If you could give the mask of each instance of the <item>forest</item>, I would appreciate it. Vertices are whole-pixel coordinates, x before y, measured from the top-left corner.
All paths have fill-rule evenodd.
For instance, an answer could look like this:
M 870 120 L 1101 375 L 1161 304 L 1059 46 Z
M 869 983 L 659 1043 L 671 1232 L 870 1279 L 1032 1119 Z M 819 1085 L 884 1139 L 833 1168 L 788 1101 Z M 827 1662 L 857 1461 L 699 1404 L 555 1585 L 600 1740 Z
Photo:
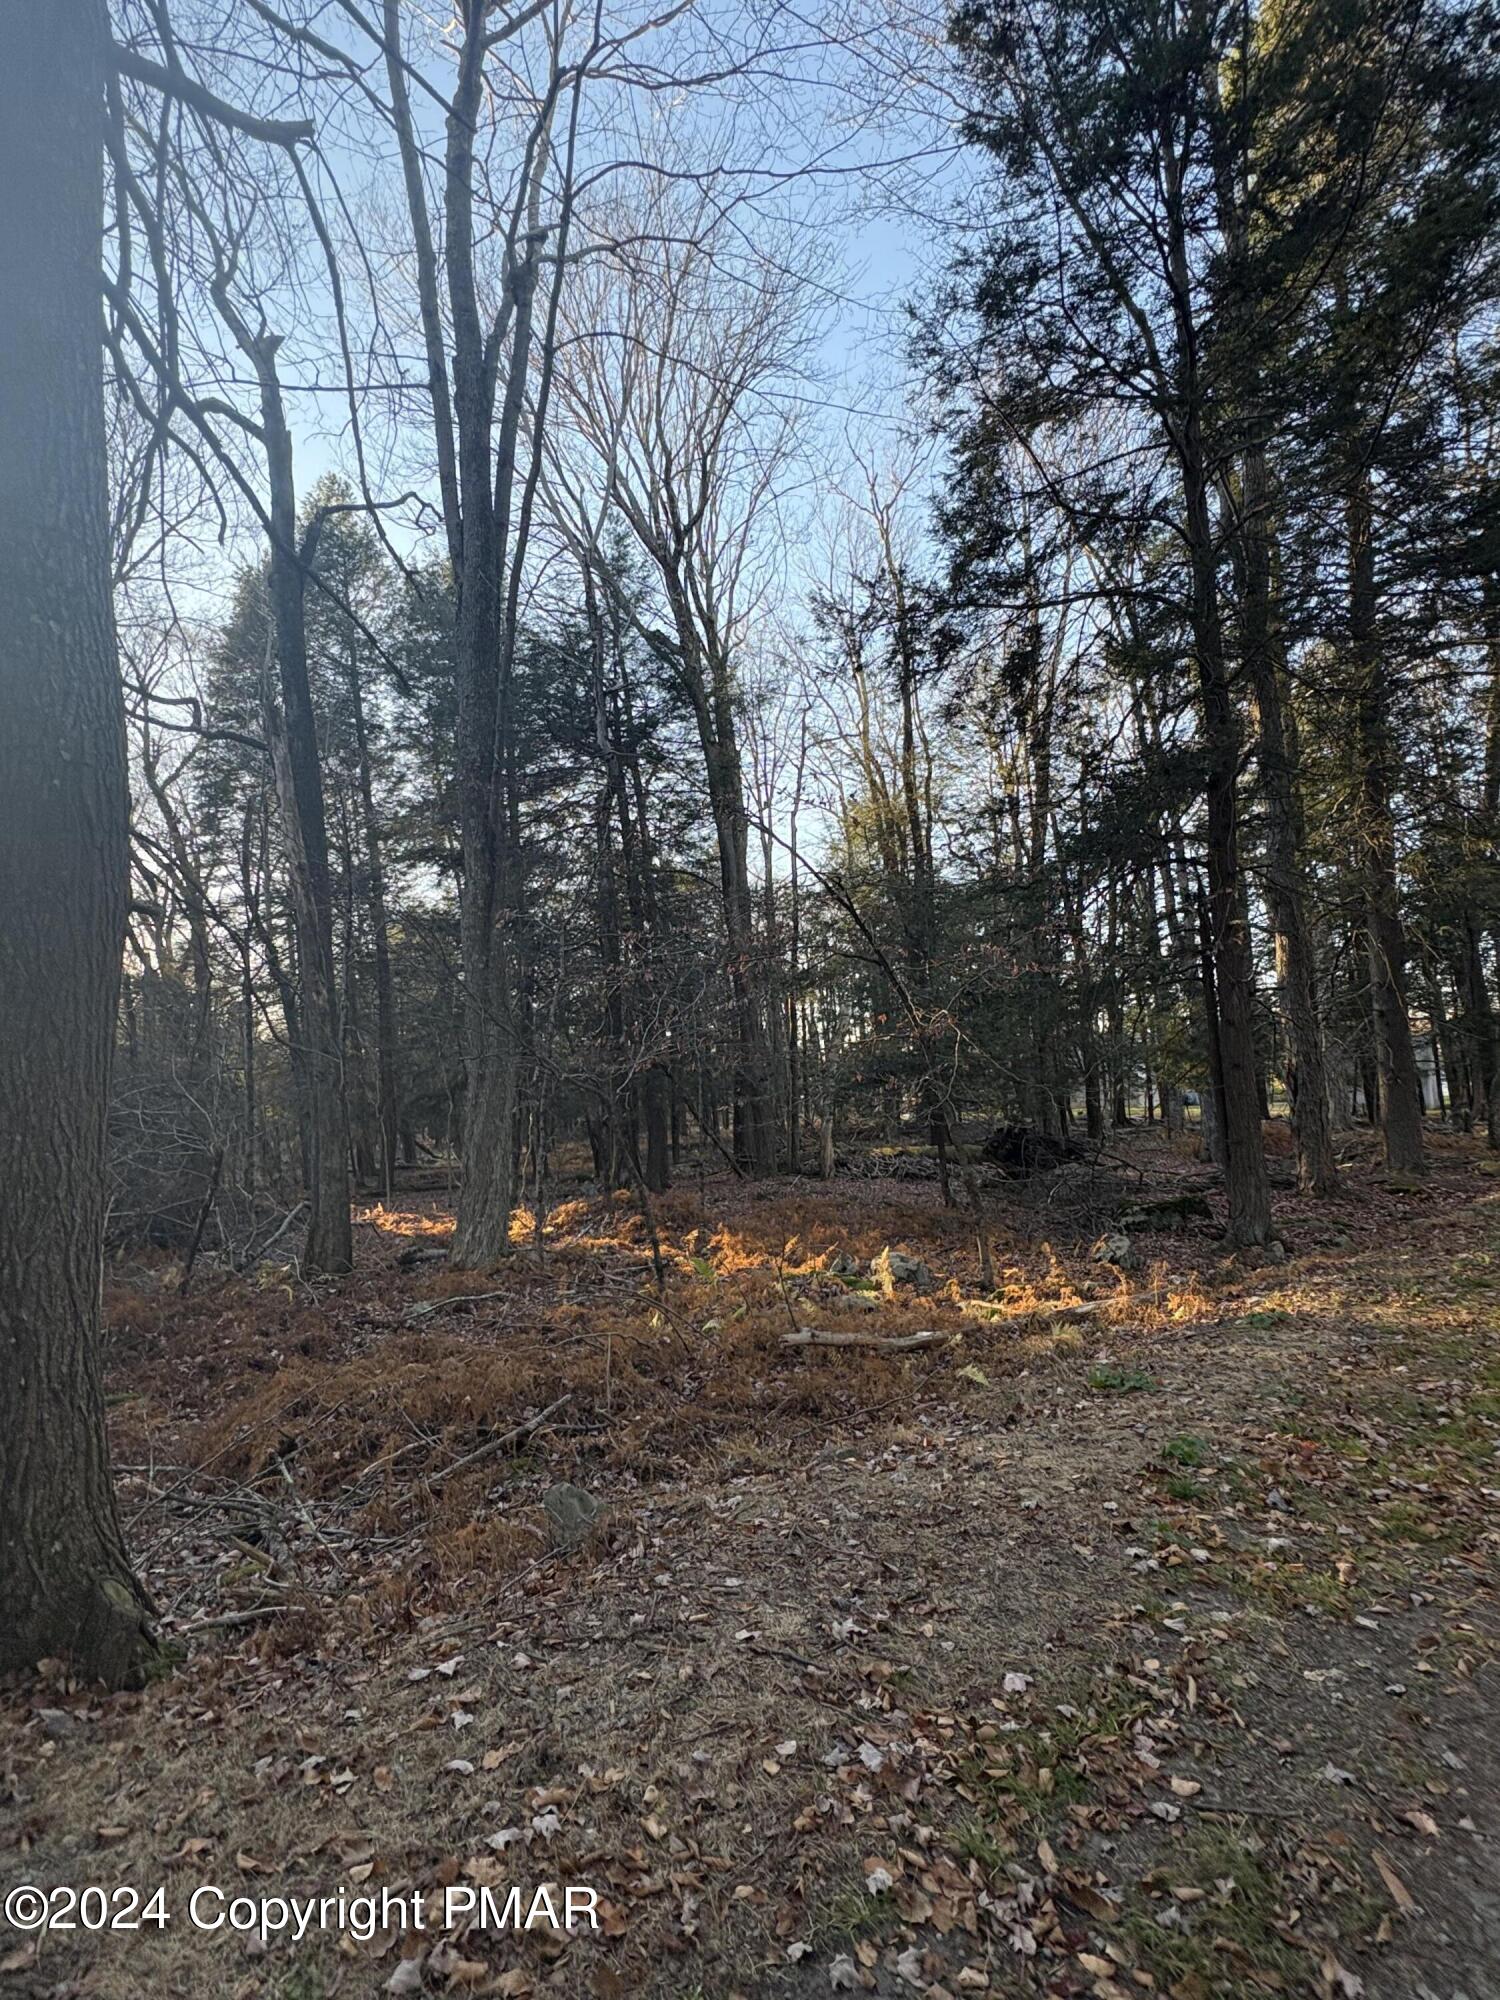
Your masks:
M 1454 0 L 9 0 L 0 38 L 0 2000 L 321 2000 L 376 1993 L 734 2000 L 813 1995 L 1500 2000 L 1500 1517 L 1500 10 Z

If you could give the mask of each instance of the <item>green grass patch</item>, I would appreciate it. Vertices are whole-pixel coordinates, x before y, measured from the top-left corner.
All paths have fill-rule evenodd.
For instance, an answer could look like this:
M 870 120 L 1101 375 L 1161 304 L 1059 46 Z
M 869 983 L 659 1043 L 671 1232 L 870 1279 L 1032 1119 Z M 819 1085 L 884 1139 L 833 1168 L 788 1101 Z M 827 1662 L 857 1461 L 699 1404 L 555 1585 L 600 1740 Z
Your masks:
M 1097 1392 L 1114 1393 L 1130 1393 L 1152 1389 L 1157 1386 L 1155 1378 L 1142 1368 L 1117 1364 L 1102 1364 L 1093 1370 L 1088 1379 L 1088 1386 Z
M 1191 1434 L 1184 1434 L 1167 1440 L 1161 1449 L 1161 1456 L 1167 1463 L 1190 1469 L 1203 1467 L 1208 1461 L 1208 1448 L 1203 1440 Z

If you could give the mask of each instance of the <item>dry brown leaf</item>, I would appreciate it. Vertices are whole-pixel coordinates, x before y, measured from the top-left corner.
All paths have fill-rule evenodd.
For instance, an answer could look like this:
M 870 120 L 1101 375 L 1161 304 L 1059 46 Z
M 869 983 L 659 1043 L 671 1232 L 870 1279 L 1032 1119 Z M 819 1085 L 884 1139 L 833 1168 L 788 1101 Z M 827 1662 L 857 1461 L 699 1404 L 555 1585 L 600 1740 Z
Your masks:
M 1414 1898 L 1391 1864 L 1387 1856 L 1378 1848 L 1373 1851 L 1372 1858 L 1386 1888 L 1398 1908 L 1407 1913 L 1414 1911 L 1417 1906 Z
M 483 1961 L 459 1957 L 448 1961 L 444 1969 L 449 1986 L 461 1988 L 477 1986 L 489 1977 L 491 1967 Z

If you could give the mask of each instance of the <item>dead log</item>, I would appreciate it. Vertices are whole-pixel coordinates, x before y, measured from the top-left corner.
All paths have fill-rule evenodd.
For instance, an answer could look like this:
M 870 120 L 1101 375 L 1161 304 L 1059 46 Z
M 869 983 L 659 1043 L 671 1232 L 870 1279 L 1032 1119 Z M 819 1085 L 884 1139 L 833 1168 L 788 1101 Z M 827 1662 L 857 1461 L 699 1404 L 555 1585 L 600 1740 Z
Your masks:
M 904 1352 L 946 1344 L 953 1337 L 946 1332 L 931 1330 L 896 1336 L 888 1336 L 851 1331 L 824 1331 L 807 1328 L 799 1328 L 781 1336 L 781 1346 L 789 1348 L 823 1347 L 828 1348 L 855 1348 L 892 1353 Z

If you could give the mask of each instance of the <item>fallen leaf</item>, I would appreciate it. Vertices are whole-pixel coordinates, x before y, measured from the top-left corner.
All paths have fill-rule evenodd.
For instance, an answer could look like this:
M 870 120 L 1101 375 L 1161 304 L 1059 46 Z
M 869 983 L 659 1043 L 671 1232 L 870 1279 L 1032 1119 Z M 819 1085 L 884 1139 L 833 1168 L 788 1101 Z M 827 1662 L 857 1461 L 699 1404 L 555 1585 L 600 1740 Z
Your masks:
M 1399 1909 L 1408 1913 L 1415 1910 L 1417 1903 L 1381 1849 L 1374 1849 L 1372 1857 L 1386 1889 Z

